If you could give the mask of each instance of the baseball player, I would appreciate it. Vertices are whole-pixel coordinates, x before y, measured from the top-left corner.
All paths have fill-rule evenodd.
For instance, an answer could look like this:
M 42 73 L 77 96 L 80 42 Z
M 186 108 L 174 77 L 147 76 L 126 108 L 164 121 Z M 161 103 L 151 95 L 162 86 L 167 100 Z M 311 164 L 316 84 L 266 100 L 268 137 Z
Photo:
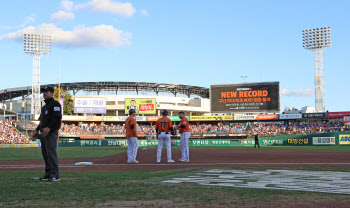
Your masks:
M 125 122 L 126 134 L 128 148 L 127 153 L 127 163 L 132 164 L 137 164 L 140 162 L 136 160 L 137 155 L 138 147 L 137 130 L 136 121 L 134 117 L 136 116 L 136 112 L 135 109 L 130 109 L 129 111 L 129 115 Z
M 157 163 L 160 163 L 161 159 L 162 149 L 164 145 L 164 143 L 167 149 L 167 155 L 168 163 L 174 163 L 173 159 L 172 161 L 171 150 L 171 136 L 170 131 L 172 131 L 174 130 L 171 119 L 168 118 L 168 112 L 167 110 L 163 110 L 162 113 L 163 117 L 159 118 L 156 122 L 156 132 L 158 141 L 157 158 Z
M 189 144 L 190 133 L 189 124 L 188 120 L 185 115 L 184 112 L 179 112 L 179 117 L 181 120 L 179 126 L 178 124 L 178 128 L 180 133 L 180 144 L 182 155 L 181 160 L 180 158 L 179 162 L 189 162 L 189 147 L 188 142 Z

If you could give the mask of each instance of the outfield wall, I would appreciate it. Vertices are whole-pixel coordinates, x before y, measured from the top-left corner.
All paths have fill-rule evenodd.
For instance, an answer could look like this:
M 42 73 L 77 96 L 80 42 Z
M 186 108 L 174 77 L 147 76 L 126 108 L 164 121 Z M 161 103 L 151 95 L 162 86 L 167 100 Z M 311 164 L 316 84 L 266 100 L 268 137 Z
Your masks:
M 259 142 L 261 146 L 295 146 L 318 145 L 350 145 L 350 132 L 335 132 L 333 133 L 312 134 L 308 135 L 296 135 L 276 137 L 266 138 L 259 138 Z M 190 141 L 189 146 L 253 146 L 255 143 L 254 139 L 194 139 Z M 66 147 L 71 147 L 96 146 L 94 147 L 103 146 L 127 146 L 127 140 L 76 140 L 71 142 L 64 140 L 59 142 L 59 146 Z M 139 140 L 139 146 L 158 146 L 158 140 Z M 179 146 L 181 140 L 177 139 L 172 139 L 172 146 Z
M 259 138 L 259 142 L 261 146 L 291 146 L 330 145 L 350 145 L 350 132 L 335 132 L 333 133 L 325 133 L 305 135 L 296 135 L 276 137 L 264 138 Z M 106 146 L 114 147 L 127 147 L 127 140 L 110 140 L 103 139 L 99 140 L 59 140 L 58 145 L 60 147 L 108 147 Z M 189 146 L 253 146 L 255 143 L 254 139 L 193 139 L 189 141 Z M 36 144 L 0 144 L 0 148 L 19 148 L 36 147 L 40 147 L 40 141 Z M 139 140 L 139 146 L 143 147 L 152 146 L 158 146 L 158 140 Z M 180 140 L 176 138 L 177 139 L 172 139 L 172 146 L 180 146 Z

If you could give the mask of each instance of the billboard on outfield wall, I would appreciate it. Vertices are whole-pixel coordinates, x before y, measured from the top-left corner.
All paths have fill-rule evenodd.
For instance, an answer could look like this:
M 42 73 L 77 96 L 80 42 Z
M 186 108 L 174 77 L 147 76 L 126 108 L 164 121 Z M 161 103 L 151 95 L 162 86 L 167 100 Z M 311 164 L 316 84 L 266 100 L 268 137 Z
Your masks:
M 136 113 L 139 114 L 156 114 L 156 99 L 150 98 L 145 99 L 139 98 L 126 98 L 125 101 L 125 112 L 127 115 L 130 109 L 135 109 Z
M 104 98 L 86 98 L 76 97 L 74 100 L 74 113 L 101 114 L 106 114 L 106 99 Z
M 336 145 L 335 137 L 313 137 L 313 145 Z
M 230 84 L 226 84 L 210 85 L 211 113 L 232 113 L 267 112 L 280 112 L 280 97 L 279 82 L 263 82 L 261 83 L 252 83 Z
M 309 138 L 288 138 L 287 140 L 287 144 L 290 145 L 308 145 L 309 143 Z
M 350 145 L 350 135 L 339 135 L 339 144 L 342 145 Z

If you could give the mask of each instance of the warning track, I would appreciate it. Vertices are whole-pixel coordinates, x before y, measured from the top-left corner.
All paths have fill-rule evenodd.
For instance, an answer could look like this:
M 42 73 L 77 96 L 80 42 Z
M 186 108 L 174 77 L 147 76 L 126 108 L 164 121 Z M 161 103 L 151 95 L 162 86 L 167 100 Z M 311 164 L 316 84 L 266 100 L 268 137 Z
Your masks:
M 329 151 L 307 150 L 266 150 L 262 149 L 258 150 L 250 149 L 194 149 L 190 150 L 190 163 L 182 163 L 176 161 L 180 158 L 181 153 L 179 149 L 173 149 L 173 158 L 176 163 L 166 163 L 166 150 L 163 151 L 161 164 L 157 164 L 155 160 L 156 154 L 156 149 L 148 149 L 144 150 L 140 149 L 137 157 L 141 164 L 126 164 L 126 152 L 101 158 L 60 159 L 60 169 L 64 171 L 121 171 L 144 170 L 155 171 L 198 168 L 231 167 L 346 167 L 350 168 L 350 163 L 348 159 L 350 156 L 350 151 Z M 0 171 L 42 171 L 45 163 L 41 160 L 22 160 L 20 161 L 0 161 Z M 93 162 L 93 166 L 73 166 L 77 162 Z

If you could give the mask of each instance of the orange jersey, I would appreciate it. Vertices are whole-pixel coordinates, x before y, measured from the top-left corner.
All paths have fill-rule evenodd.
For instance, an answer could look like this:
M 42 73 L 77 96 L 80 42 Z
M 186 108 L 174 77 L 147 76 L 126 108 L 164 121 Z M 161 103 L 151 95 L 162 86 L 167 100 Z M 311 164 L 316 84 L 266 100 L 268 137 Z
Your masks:
M 134 131 L 131 127 L 133 124 L 134 126 L 135 131 L 137 127 L 136 126 L 136 120 L 131 116 L 130 116 L 126 119 L 125 123 L 126 133 L 126 138 L 136 137 L 136 135 Z
M 180 122 L 180 127 L 179 131 L 180 133 L 184 132 L 188 132 L 190 131 L 188 119 L 185 117 L 184 116 Z M 186 126 L 182 128 L 181 127 L 181 126 Z
M 159 132 L 170 132 L 170 128 L 174 126 L 172 126 L 172 120 L 167 117 L 163 117 L 159 118 L 156 122 L 156 130 L 157 128 Z

